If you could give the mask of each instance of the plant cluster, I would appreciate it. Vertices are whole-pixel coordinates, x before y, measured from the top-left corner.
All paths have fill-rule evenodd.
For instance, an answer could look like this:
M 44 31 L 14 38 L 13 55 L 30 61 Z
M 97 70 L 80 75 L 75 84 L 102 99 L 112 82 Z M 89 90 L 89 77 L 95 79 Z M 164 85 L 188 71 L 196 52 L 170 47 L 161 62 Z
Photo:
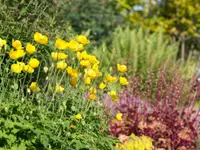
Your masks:
M 144 135 L 152 138 L 155 148 L 174 149 L 197 149 L 197 144 L 195 139 L 198 139 L 199 135 L 200 128 L 199 123 L 200 119 L 199 112 L 199 108 L 195 106 L 196 102 L 199 98 L 199 82 L 197 85 L 193 80 L 193 83 L 190 83 L 191 87 L 184 86 L 184 84 L 181 78 L 180 73 L 176 70 L 170 71 L 166 69 L 161 69 L 158 74 L 156 81 L 152 80 L 153 73 L 150 75 L 145 83 L 141 84 L 142 82 L 139 77 L 134 77 L 129 83 L 129 87 L 125 91 L 120 94 L 118 103 L 114 103 L 107 101 L 109 98 L 104 98 L 104 104 L 106 107 L 106 111 L 108 115 L 116 116 L 116 119 L 110 121 L 110 134 L 118 138 L 121 135 L 125 135 L 129 136 L 133 133 L 139 136 Z M 121 117 L 119 120 L 117 116 L 120 112 Z
M 43 1 L 37 0 L 16 0 L 12 1 L 8 0 L 1 0 L 0 3 L 0 12 L 1 10 L 0 18 L 0 22 L 1 38 L 5 38 L 11 40 L 13 39 L 11 38 L 20 39 L 24 42 L 28 41 L 32 39 L 31 34 L 36 31 L 39 31 L 49 35 L 49 37 L 62 36 L 60 35 L 70 37 L 73 33 L 72 29 L 70 27 L 66 21 L 64 21 L 64 17 L 63 15 L 65 12 L 65 7 L 70 4 L 70 0 L 41 0 Z
M 66 149 L 66 147 L 79 149 L 84 148 L 89 149 L 89 147 L 102 149 L 102 147 L 108 147 L 108 149 L 112 149 L 113 138 L 106 134 L 108 129 L 105 123 L 108 119 L 104 114 L 100 100 L 105 91 L 114 102 L 119 101 L 118 94 L 119 90 L 128 84 L 126 76 L 127 66 L 120 64 L 116 66 L 118 70 L 118 77 L 110 73 L 100 71 L 100 61 L 93 55 L 84 50 L 90 42 L 85 36 L 79 35 L 74 39 L 67 41 L 59 38 L 53 43 L 46 35 L 36 32 L 33 37 L 34 40 L 24 44 L 22 41 L 13 39 L 12 41 L 0 39 L 0 47 L 2 51 L 1 60 L 1 87 L 0 100 L 2 104 L 1 122 L 2 132 L 3 135 L 0 139 L 2 143 L 1 147 L 5 148 L 22 147 L 25 149 L 43 147 L 43 149 Z M 96 141 L 99 137 L 103 137 L 101 141 Z M 4 108 L 8 103 L 8 107 Z M 10 126 L 6 125 L 10 122 Z M 91 135 L 95 133 L 99 135 Z
M 170 60 L 171 63 L 175 63 L 177 55 L 178 45 L 179 44 L 173 44 L 169 45 L 169 43 L 161 32 L 157 32 L 152 34 L 150 32 L 146 31 L 141 28 L 132 30 L 130 27 L 128 27 L 124 29 L 120 27 L 115 30 L 115 31 L 112 35 L 111 45 L 105 47 L 104 45 L 96 51 L 92 52 L 101 59 L 103 60 L 103 62 L 104 66 L 109 65 L 114 66 L 119 63 L 124 63 L 128 66 L 129 70 L 129 74 L 135 75 L 136 74 L 140 72 L 142 72 L 142 76 L 146 77 L 149 70 L 153 69 L 155 71 L 165 62 L 169 60 Z
M 118 0 L 118 4 L 116 6 L 123 17 L 127 20 L 131 22 L 134 27 L 137 26 L 150 30 L 154 32 L 155 31 L 161 30 L 165 33 L 170 36 L 170 38 L 174 40 L 179 41 L 185 45 L 185 51 L 193 50 L 195 49 L 199 50 L 199 36 L 200 19 L 199 17 L 200 13 L 199 9 L 200 5 L 198 0 L 189 1 L 185 0 L 180 0 L 172 1 L 174 0 L 150 1 L 146 2 L 145 0 L 135 0 L 131 1 L 127 0 Z

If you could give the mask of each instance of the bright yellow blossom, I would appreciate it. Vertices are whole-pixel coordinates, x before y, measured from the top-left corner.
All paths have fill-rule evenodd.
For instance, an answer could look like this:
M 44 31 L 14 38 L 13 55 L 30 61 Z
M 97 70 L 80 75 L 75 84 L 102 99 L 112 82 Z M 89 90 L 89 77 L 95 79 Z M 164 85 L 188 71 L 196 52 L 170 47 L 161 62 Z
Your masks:
M 29 62 L 29 64 L 33 69 L 34 67 L 34 69 L 38 67 L 40 63 L 38 59 L 34 58 L 31 58 Z
M 56 93 L 62 93 L 64 91 L 64 87 L 61 86 L 57 84 L 56 87 Z
M 83 44 L 80 44 L 74 40 L 71 40 L 68 44 L 68 48 L 73 51 L 78 51 L 83 50 Z
M 26 47 L 26 51 L 30 54 L 32 54 L 36 52 L 36 47 L 30 43 L 27 43 Z
M 106 86 L 103 82 L 101 84 L 100 82 L 99 89 L 103 90 Z
M 57 64 L 57 69 L 61 69 L 62 70 L 66 68 L 67 67 L 67 63 L 64 61 L 61 61 L 57 62 L 56 66 Z
M 21 41 L 17 40 L 14 40 L 13 38 L 12 42 L 12 46 L 16 49 L 19 50 L 17 49 L 22 49 L 22 45 Z
M 76 39 L 79 43 L 84 44 L 89 44 L 90 42 L 84 35 L 80 35 L 76 37 Z
M 111 90 L 113 91 L 109 92 L 110 97 L 111 95 L 112 101 L 117 102 L 118 102 L 119 99 L 117 95 L 116 91 Z
M 84 59 L 85 60 L 89 60 L 90 55 L 88 55 L 86 51 L 82 51 L 84 52 L 77 52 L 77 54 L 76 55 L 79 60 Z
M 24 71 L 29 73 L 33 73 L 34 71 L 34 69 L 29 65 L 25 65 L 24 67 Z
M 98 70 L 99 72 L 99 68 L 98 64 L 94 64 L 92 67 L 93 70 L 97 72 Z
M 29 87 L 31 91 L 35 93 L 40 91 L 40 88 L 38 87 L 36 82 L 32 82 L 30 86 Z
M 9 57 L 12 59 L 17 60 L 19 58 L 24 57 L 25 53 L 24 50 L 20 49 L 19 49 L 15 51 L 16 50 L 11 49 L 9 53 Z
M 104 81 L 107 82 L 108 82 L 112 83 L 116 81 L 116 77 L 114 77 L 109 74 L 105 77 Z
M 11 67 L 12 72 L 17 73 L 21 73 L 22 69 L 23 71 L 23 66 L 19 64 L 12 64 Z
M 5 42 L 7 41 L 0 38 L 0 49 L 4 46 L 5 46 L 7 42 Z
M 117 67 L 118 71 L 122 72 L 126 72 L 127 71 L 127 67 L 128 66 L 124 65 L 117 64 Z
M 90 69 L 85 69 L 85 75 L 93 79 L 97 76 L 96 72 L 94 70 Z
M 40 34 L 42 33 L 36 32 L 34 35 L 34 39 L 37 43 L 42 44 L 47 44 L 48 42 L 48 37 L 45 35 Z
M 18 51 L 16 51 L 12 49 L 11 49 L 9 53 L 9 56 L 10 58 L 15 60 L 19 58 L 19 56 L 17 52 Z
M 82 119 L 82 115 L 81 114 L 77 114 L 75 117 L 77 118 L 75 119 L 81 120 Z
M 117 113 L 116 115 L 116 119 L 119 121 L 123 120 L 122 119 L 123 114 L 121 113 Z
M 125 77 L 121 77 L 120 75 L 120 84 L 123 85 L 127 85 L 128 83 L 127 79 Z
M 92 87 L 89 89 L 90 93 L 91 94 L 96 94 L 96 89 Z
M 55 60 L 63 60 L 67 58 L 69 56 L 67 54 L 60 52 L 52 52 L 51 55 L 52 59 Z
M 81 60 L 80 65 L 84 67 L 89 67 L 90 66 L 90 62 L 87 60 Z
M 77 69 L 73 69 L 73 68 L 69 66 L 70 67 L 66 67 L 68 68 L 66 69 L 68 74 L 73 77 L 77 78 L 79 73 Z
M 17 53 L 19 58 L 24 57 L 26 53 L 23 51 L 25 50 L 19 49 L 18 48 Z
M 84 83 L 88 85 L 91 84 L 91 78 L 89 77 L 85 77 L 84 79 Z
M 90 62 L 90 63 L 95 64 L 99 64 L 99 62 L 96 57 L 97 56 L 89 55 L 89 58 L 88 58 Z
M 68 47 L 68 43 L 65 41 L 61 39 L 57 39 L 55 43 L 55 47 L 60 50 L 63 50 L 67 48 Z

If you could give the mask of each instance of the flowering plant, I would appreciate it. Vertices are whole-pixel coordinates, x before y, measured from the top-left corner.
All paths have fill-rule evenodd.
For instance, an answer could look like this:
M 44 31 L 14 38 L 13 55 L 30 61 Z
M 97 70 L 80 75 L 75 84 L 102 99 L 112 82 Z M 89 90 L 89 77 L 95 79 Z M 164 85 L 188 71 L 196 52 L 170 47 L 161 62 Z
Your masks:
M 114 103 L 110 102 L 108 97 L 104 99 L 104 105 L 106 106 L 106 110 L 107 114 L 113 116 L 119 113 L 123 114 L 122 115 L 122 119 L 118 120 L 117 118 L 110 121 L 110 134 L 114 136 L 119 137 L 121 134 L 129 136 L 133 133 L 138 136 L 143 135 L 153 138 L 153 144 L 156 148 L 173 149 L 192 149 L 197 148 L 195 140 L 200 135 L 199 131 L 200 127 L 200 119 L 199 108 L 193 107 L 195 106 L 195 102 L 199 97 L 200 87 L 199 83 L 194 87 L 194 82 L 190 84 L 193 85 L 190 89 L 186 89 L 178 71 L 174 70 L 171 72 L 164 69 L 159 71 L 155 89 L 151 88 L 145 89 L 139 88 L 141 82 L 138 77 L 133 77 L 132 82 L 130 81 L 129 87 L 125 90 L 119 95 L 119 103 Z M 146 83 L 149 87 L 153 85 L 153 81 L 151 80 L 152 73 L 147 80 Z

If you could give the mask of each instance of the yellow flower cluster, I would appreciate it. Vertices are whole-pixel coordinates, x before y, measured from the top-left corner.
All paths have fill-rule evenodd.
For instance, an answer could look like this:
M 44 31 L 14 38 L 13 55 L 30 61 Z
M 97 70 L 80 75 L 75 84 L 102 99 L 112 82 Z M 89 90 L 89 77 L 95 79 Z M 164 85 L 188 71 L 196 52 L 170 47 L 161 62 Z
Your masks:
M 26 51 L 25 53 L 24 49 L 20 40 L 14 40 L 13 38 L 12 42 L 12 46 L 13 48 L 9 51 L 9 55 L 10 59 L 12 59 L 16 61 L 21 58 L 24 58 L 27 52 L 29 55 L 33 54 L 37 52 L 36 48 L 33 44 L 29 43 L 26 44 L 26 48 L 25 49 Z M 15 73 L 21 73 L 23 69 L 24 72 L 30 73 L 30 74 L 34 72 L 34 69 L 38 68 L 40 63 L 40 62 L 37 58 L 33 58 L 33 56 L 26 65 L 24 62 L 16 62 L 16 63 L 11 65 L 11 71 Z M 48 37 L 38 32 L 37 31 L 34 35 L 34 38 L 35 42 L 42 44 L 47 44 L 48 42 Z M 0 45 L 1 47 L 6 44 L 6 41 L 1 39 L 0 40 Z
M 153 150 L 153 148 L 152 139 L 148 137 L 144 136 L 138 137 L 133 134 L 132 133 L 130 137 L 129 137 L 127 141 L 126 141 L 122 144 L 116 144 L 116 148 L 119 150 Z
M 116 76 L 114 76 L 108 73 L 103 76 L 103 74 L 99 69 L 99 65 L 100 63 L 96 56 L 89 54 L 84 50 L 84 46 L 91 42 L 83 35 L 79 35 L 74 39 L 69 40 L 71 41 L 66 41 L 60 38 L 55 41 L 55 51 L 51 52 L 51 57 L 53 61 L 52 65 L 50 69 L 57 69 L 55 70 L 65 71 L 69 78 L 69 83 L 72 87 L 76 87 L 78 83 L 83 83 L 90 86 L 86 86 L 89 90 L 89 94 L 88 98 L 91 100 L 95 100 L 97 96 L 97 88 L 101 91 L 109 91 L 108 93 L 111 97 L 114 102 L 118 102 L 119 98 L 117 92 L 112 87 L 119 79 L 119 83 L 124 86 L 128 84 L 127 80 L 124 76 L 120 76 L 118 80 Z M 37 52 L 36 46 L 31 43 L 27 43 L 25 47 L 25 52 L 22 43 L 18 40 L 12 40 L 12 45 L 13 49 L 11 49 L 9 53 L 10 59 L 16 60 L 16 63 L 12 64 L 11 67 L 12 72 L 16 73 L 20 73 L 23 71 L 29 73 L 33 73 L 35 69 L 39 67 L 40 63 L 38 59 L 34 57 Z M 35 44 L 40 44 L 44 45 L 48 44 L 48 37 L 38 32 L 37 31 L 34 35 Z M 36 82 L 32 82 L 29 88 L 33 92 L 40 92 L 40 89 Z M 119 64 L 117 64 L 117 68 L 120 74 L 127 72 L 127 66 Z M 64 87 L 59 84 L 56 84 L 55 89 L 55 93 L 62 93 L 65 91 Z M 33 57 L 29 58 L 28 63 L 17 61 L 21 58 L 25 58 L 26 53 Z M 0 47 L 2 47 L 6 44 L 5 40 L 0 39 Z M 118 121 L 122 119 L 122 114 L 118 114 L 116 117 Z M 49 69 L 46 65 L 44 68 L 44 72 L 47 73 Z M 98 84 L 98 87 L 94 87 L 96 86 L 96 80 Z M 101 80 L 101 82 L 98 82 L 97 78 Z M 72 58 L 71 56 L 77 56 Z M 21 60 L 27 60 L 26 58 Z

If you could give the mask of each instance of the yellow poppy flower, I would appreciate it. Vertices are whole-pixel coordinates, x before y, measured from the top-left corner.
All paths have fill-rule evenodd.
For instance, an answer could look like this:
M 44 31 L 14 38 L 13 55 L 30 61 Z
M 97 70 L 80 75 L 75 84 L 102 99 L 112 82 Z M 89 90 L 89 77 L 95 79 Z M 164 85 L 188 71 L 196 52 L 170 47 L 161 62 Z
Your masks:
M 62 93 L 64 91 L 64 87 L 61 86 L 57 84 L 56 87 L 56 93 Z
M 89 67 L 90 66 L 90 62 L 87 60 L 81 60 L 80 65 L 84 67 Z
M 30 54 L 32 54 L 36 52 L 36 50 L 35 46 L 30 43 L 27 43 L 26 47 L 26 51 Z
M 12 72 L 17 73 L 21 73 L 22 69 L 23 71 L 23 66 L 19 64 L 12 64 L 11 67 Z
M 65 41 L 61 39 L 57 39 L 55 43 L 55 47 L 60 50 L 63 50 L 67 48 L 68 47 L 68 43 Z
M 32 82 L 30 86 L 29 87 L 31 91 L 35 93 L 40 91 L 40 88 L 38 87 L 36 82 Z
M 99 67 L 98 64 L 94 64 L 92 67 L 93 70 L 97 72 L 99 71 Z
M 15 51 L 16 50 L 11 49 L 9 53 L 9 57 L 12 59 L 17 60 L 19 58 L 24 57 L 25 53 L 24 50 L 20 49 L 19 49 Z
M 12 48 L 9 53 L 9 56 L 10 58 L 15 60 L 19 58 L 19 56 L 16 50 L 15 52 Z
M 73 77 L 77 78 L 79 73 L 77 69 L 73 69 L 73 68 L 69 66 L 70 67 L 66 67 L 68 68 L 66 69 L 68 74 Z
M 79 60 L 84 59 L 85 60 L 89 60 L 90 55 L 88 55 L 86 51 L 82 51 L 84 52 L 77 52 L 76 55 Z
M 105 77 L 104 82 L 108 82 L 112 83 L 116 81 L 116 77 L 112 76 L 109 74 Z
M 106 86 L 103 82 L 101 84 L 100 82 L 99 89 L 103 90 Z
M 96 89 L 92 87 L 89 89 L 90 93 L 91 94 L 96 94 Z
M 29 73 L 33 73 L 34 71 L 34 69 L 29 65 L 25 65 L 24 67 L 24 71 Z
M 91 84 L 91 78 L 89 77 L 85 77 L 84 79 L 84 83 L 88 85 Z
M 29 65 L 33 68 L 37 68 L 38 67 L 40 63 L 38 59 L 34 58 L 31 58 L 29 62 Z
M 118 102 L 119 99 L 117 95 L 116 91 L 111 90 L 113 91 L 109 92 L 110 97 L 111 95 L 112 101 L 117 102 Z
M 57 69 L 61 69 L 62 70 L 66 68 L 67 67 L 67 63 L 64 62 L 66 61 L 59 61 L 58 63 L 57 61 L 56 67 L 57 65 Z
M 89 77 L 94 79 L 96 76 L 97 76 L 95 71 L 91 69 L 85 69 L 85 75 Z
M 12 45 L 15 49 L 19 50 L 17 49 L 22 49 L 22 45 L 21 41 L 12 39 Z
M 125 77 L 121 77 L 120 75 L 120 84 L 123 85 L 127 85 L 128 83 L 127 79 Z
M 37 43 L 42 44 L 47 44 L 48 42 L 48 37 L 45 35 L 40 34 L 42 33 L 36 32 L 34 35 L 34 39 Z
M 68 48 L 73 51 L 78 51 L 83 50 L 83 44 L 80 44 L 74 40 L 71 40 L 68 44 Z
M 17 53 L 19 58 L 24 57 L 26 53 L 23 51 L 25 50 L 19 49 L 18 48 Z
M 123 120 L 122 119 L 123 114 L 121 113 L 117 113 L 116 115 L 116 119 L 119 121 Z
M 7 41 L 0 38 L 0 49 L 4 46 L 5 46 L 7 42 L 5 42 Z
M 57 60 L 63 60 L 67 58 L 69 56 L 67 54 L 60 52 L 52 52 L 51 55 L 52 59 L 56 61 Z
M 75 119 L 81 120 L 82 119 L 82 115 L 81 114 L 77 114 L 75 117 L 77 118 Z
M 117 67 L 118 71 L 122 72 L 126 72 L 127 71 L 127 67 L 128 66 L 124 65 L 117 64 Z
M 90 42 L 85 36 L 81 35 L 80 35 L 76 37 L 76 39 L 79 43 L 84 44 L 89 44 Z
M 99 64 L 99 62 L 96 57 L 97 56 L 90 55 L 89 56 L 88 61 L 89 59 L 90 63 L 95 64 Z

